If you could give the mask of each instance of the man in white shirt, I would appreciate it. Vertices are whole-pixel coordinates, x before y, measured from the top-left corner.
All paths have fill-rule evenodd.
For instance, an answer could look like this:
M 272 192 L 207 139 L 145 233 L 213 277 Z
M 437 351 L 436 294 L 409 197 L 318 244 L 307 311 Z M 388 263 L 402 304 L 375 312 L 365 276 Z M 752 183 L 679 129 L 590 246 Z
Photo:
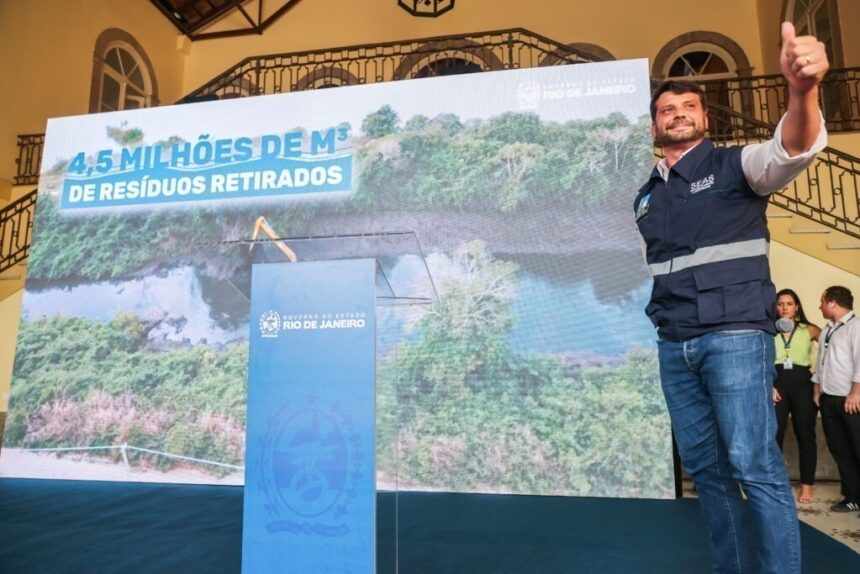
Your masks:
M 820 408 L 823 428 L 828 447 L 838 467 L 844 500 L 833 505 L 830 510 L 838 512 L 860 511 L 860 323 L 853 312 L 853 296 L 850 290 L 841 286 L 830 286 L 822 294 L 820 309 L 824 317 L 829 321 L 820 338 L 817 369 L 813 377 L 815 399 Z

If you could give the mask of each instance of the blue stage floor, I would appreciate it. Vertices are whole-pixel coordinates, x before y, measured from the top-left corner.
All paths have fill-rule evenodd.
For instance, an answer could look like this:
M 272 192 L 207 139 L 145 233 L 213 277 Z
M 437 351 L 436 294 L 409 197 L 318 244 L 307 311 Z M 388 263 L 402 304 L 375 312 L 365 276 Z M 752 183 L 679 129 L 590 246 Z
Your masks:
M 398 497 L 388 493 L 379 495 L 379 573 L 393 573 L 399 561 L 399 572 L 411 574 L 555 573 L 650 574 L 710 572 L 706 532 L 696 500 L 688 499 L 673 501 L 420 493 L 400 493 Z M 242 498 L 241 487 L 191 486 L 10 479 L 0 479 L 0 572 L 4 574 L 93 573 L 240 573 Z M 804 574 L 860 572 L 860 556 L 846 546 L 801 523 Z M 395 532 L 399 541 L 399 551 L 395 553 Z

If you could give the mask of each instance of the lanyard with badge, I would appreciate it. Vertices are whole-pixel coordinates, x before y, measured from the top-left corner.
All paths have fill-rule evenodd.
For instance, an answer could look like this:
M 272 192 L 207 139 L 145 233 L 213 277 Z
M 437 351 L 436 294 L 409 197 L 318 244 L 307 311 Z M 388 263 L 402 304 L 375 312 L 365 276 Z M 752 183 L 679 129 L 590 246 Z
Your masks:
M 840 321 L 836 326 L 832 325 L 828 328 L 828 332 L 825 334 L 821 361 L 822 367 L 826 361 L 827 355 L 827 351 L 830 345 L 830 341 L 834 334 L 848 322 L 854 319 L 856 315 L 852 315 L 847 321 L 842 322 Z
M 783 369 L 793 369 L 793 363 L 789 355 L 790 354 L 791 342 L 794 336 L 797 329 L 797 323 L 795 323 L 789 336 L 788 340 L 786 340 L 784 332 L 780 334 L 784 345 L 785 355 L 783 362 Z

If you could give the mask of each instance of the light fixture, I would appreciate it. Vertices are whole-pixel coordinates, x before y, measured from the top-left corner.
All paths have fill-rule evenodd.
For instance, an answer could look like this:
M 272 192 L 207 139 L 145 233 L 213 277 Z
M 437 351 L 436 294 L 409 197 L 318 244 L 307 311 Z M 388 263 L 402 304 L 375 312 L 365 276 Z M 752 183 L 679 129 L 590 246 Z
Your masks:
M 411 14 L 415 16 L 428 17 L 436 17 L 454 8 L 454 0 L 398 0 L 398 5 Z

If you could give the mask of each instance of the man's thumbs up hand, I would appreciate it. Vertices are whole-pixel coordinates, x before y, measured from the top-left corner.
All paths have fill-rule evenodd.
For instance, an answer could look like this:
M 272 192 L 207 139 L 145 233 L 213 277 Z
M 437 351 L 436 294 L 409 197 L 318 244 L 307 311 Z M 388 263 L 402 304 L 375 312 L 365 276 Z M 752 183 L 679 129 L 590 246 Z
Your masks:
M 783 22 L 781 30 L 781 41 L 780 68 L 790 87 L 796 92 L 804 93 L 818 85 L 828 70 L 829 66 L 824 44 L 812 36 L 797 36 L 794 26 L 791 22 Z

